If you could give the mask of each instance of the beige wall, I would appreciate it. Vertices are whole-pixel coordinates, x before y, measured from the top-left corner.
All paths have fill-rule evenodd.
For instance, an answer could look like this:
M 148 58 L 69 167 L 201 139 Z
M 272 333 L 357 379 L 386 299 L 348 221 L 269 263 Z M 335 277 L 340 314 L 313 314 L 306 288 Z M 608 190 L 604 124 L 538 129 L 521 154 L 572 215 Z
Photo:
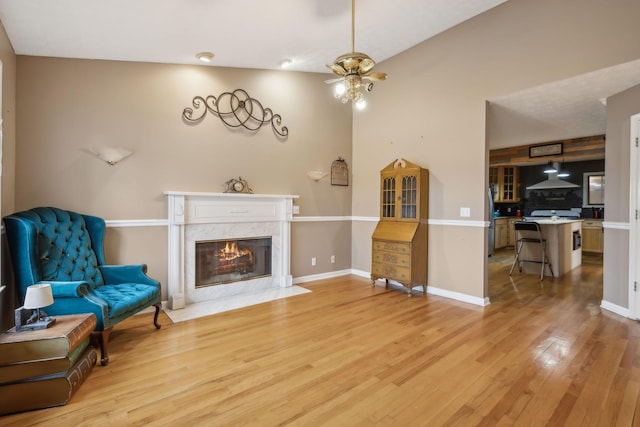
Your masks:
M 117 228 L 109 227 L 106 232 L 104 246 L 107 264 L 146 264 L 148 268 L 148 274 L 161 282 L 163 300 L 167 300 L 167 277 L 168 271 L 167 227 L 133 227 Z
M 351 229 L 351 221 L 327 221 L 323 222 L 301 222 L 293 224 L 291 241 L 293 250 L 291 256 L 291 267 L 294 277 L 307 276 L 330 273 L 336 271 L 350 270 L 352 264 L 350 243 Z M 311 265 L 311 258 L 316 258 L 316 266 Z M 335 262 L 331 263 L 331 255 L 335 255 Z M 333 252 L 326 253 L 327 249 Z
M 19 56 L 18 61 L 18 124 L 20 136 L 17 154 L 17 208 L 22 209 L 41 204 L 51 204 L 103 216 L 109 219 L 166 218 L 166 201 L 162 193 L 166 190 L 223 191 L 225 180 L 242 175 L 256 193 L 299 194 L 301 210 L 305 215 L 344 215 L 350 212 L 351 187 L 331 187 L 326 179 L 317 184 L 305 175 L 308 170 L 321 168 L 328 171 L 332 161 L 342 155 L 350 164 L 350 110 L 333 100 L 323 81 L 325 76 L 317 74 L 107 61 L 75 60 Z M 186 124 L 181 117 L 183 109 L 190 106 L 194 95 L 215 95 L 241 87 L 280 116 L 290 132 L 287 140 L 281 142 L 267 125 L 255 133 L 228 129 L 216 116 L 208 116 L 197 124 Z M 123 146 L 134 151 L 132 156 L 116 166 L 108 166 L 84 150 L 101 145 Z
M 631 125 L 630 116 L 640 113 L 640 86 L 636 86 L 607 99 L 607 117 L 605 167 L 606 180 L 605 205 L 605 220 L 609 223 L 618 223 L 622 228 L 606 228 L 604 240 L 604 281 L 603 299 L 608 302 L 628 309 L 629 284 L 629 220 L 630 146 Z
M 351 166 L 351 110 L 333 99 L 322 74 L 216 68 L 212 67 L 64 59 L 18 56 L 18 81 L 17 124 L 19 131 L 16 165 L 16 210 L 49 205 L 100 216 L 108 220 L 166 219 L 167 201 L 162 191 L 173 190 L 222 192 L 229 178 L 242 176 L 256 193 L 297 194 L 302 216 L 350 216 L 352 187 L 331 186 L 328 178 L 315 183 L 305 174 L 310 170 L 329 170 L 332 162 L 340 156 Z M 290 135 L 285 141 L 279 140 L 268 125 L 255 133 L 228 129 L 216 116 L 207 116 L 199 124 L 186 124 L 181 117 L 183 109 L 190 106 L 194 96 L 218 95 L 241 87 L 281 117 Z M 150 275 L 166 283 L 166 227 L 140 227 L 110 229 L 107 238 L 107 258 L 110 263 L 148 263 Z M 313 245 L 315 256 L 323 260 L 339 254 L 340 266 L 350 262 L 343 249 L 351 244 L 348 229 L 341 227 L 339 236 L 330 240 L 322 228 L 293 224 L 297 244 Z M 133 155 L 115 166 L 109 166 L 91 155 L 85 150 L 103 145 L 124 147 L 134 151 Z M 323 265 L 323 272 L 332 270 L 334 266 Z M 301 251 L 294 245 L 295 254 Z
M 640 84 L 607 99 L 607 119 L 605 153 L 605 166 L 607 190 L 605 194 L 606 212 L 606 221 L 629 223 L 629 207 L 630 129 L 631 124 L 630 117 L 635 114 L 640 113 Z
M 16 106 L 16 57 L 10 42 L 2 25 L 0 25 L 0 61 L 2 61 L 2 145 L 1 149 L 2 153 L 1 200 L 2 207 L 1 211 L 3 215 L 13 211 L 15 203 L 14 199 L 15 193 L 15 157 L 16 137 L 15 120 L 16 116 L 15 112 Z
M 430 169 L 430 234 L 429 285 L 480 297 L 485 295 L 486 271 L 485 233 L 457 221 L 468 219 L 459 217 L 460 207 L 471 207 L 471 220 L 478 226 L 486 218 L 485 209 L 488 151 L 485 132 L 485 101 L 501 95 L 636 59 L 640 56 L 640 27 L 634 21 L 640 14 L 640 3 L 621 0 L 543 0 L 537 1 L 512 0 L 377 65 L 376 69 L 387 72 L 389 76 L 385 82 L 378 84 L 369 97 L 369 108 L 364 114 L 354 113 L 354 187 L 353 216 L 377 216 L 379 170 L 396 157 L 403 157 Z M 354 227 L 353 252 L 365 253 L 357 246 L 369 244 L 367 227 Z M 367 269 L 369 260 L 353 257 L 359 264 L 356 268 Z M 453 263 L 460 268 L 447 268 L 443 263 Z
M 2 64 L 2 107 L 1 111 L 2 121 L 2 145 L 0 149 L 2 156 L 2 173 L 0 177 L 0 200 L 2 214 L 9 212 L 13 209 L 14 204 L 15 144 L 15 92 L 16 60 L 14 51 L 1 24 L 0 27 L 0 60 Z M 5 331 L 14 324 L 13 314 L 15 294 L 11 285 L 12 276 L 9 266 L 10 260 L 3 236 L 0 256 L 2 274 L 0 285 L 9 285 L 0 294 L 0 332 Z

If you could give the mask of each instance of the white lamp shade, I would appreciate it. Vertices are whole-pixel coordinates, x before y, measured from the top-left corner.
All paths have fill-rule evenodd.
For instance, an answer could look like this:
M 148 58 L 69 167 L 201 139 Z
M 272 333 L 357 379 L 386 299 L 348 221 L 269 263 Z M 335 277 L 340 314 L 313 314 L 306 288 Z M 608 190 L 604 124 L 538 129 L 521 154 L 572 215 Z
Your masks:
M 27 309 L 36 309 L 45 307 L 53 304 L 54 301 L 50 284 L 37 284 L 28 287 L 26 293 L 25 299 L 23 307 Z

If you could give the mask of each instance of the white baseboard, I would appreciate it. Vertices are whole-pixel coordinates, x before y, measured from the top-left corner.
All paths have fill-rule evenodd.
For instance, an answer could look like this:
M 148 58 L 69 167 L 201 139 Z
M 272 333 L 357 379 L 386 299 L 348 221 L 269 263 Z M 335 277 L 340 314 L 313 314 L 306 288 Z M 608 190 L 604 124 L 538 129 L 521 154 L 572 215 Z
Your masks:
M 470 295 L 462 293 L 451 291 L 439 288 L 432 286 L 427 286 L 427 293 L 452 299 L 459 301 L 476 305 L 483 307 L 489 305 L 490 301 L 488 297 L 483 298 Z
M 352 270 L 346 269 L 348 270 L 342 270 L 312 275 L 304 276 L 297 277 L 292 279 L 292 284 L 295 285 L 312 281 L 325 279 L 338 277 L 346 275 L 352 274 Z
M 489 297 L 481 298 L 457 292 L 450 291 L 432 286 L 427 286 L 427 293 L 430 294 L 447 298 L 483 307 L 490 304 Z M 371 276 L 370 272 L 355 269 L 351 269 L 309 276 L 299 277 L 293 279 L 293 284 L 297 284 L 315 280 L 337 277 L 342 275 L 351 274 L 369 279 Z M 416 286 L 415 290 L 422 292 L 422 286 Z
M 352 269 L 350 273 L 351 274 L 362 277 L 371 279 L 370 278 L 371 276 L 370 272 L 360 270 Z
M 600 307 L 607 310 L 624 317 L 630 318 L 630 314 L 628 308 L 622 307 L 620 306 L 604 300 L 602 300 Z

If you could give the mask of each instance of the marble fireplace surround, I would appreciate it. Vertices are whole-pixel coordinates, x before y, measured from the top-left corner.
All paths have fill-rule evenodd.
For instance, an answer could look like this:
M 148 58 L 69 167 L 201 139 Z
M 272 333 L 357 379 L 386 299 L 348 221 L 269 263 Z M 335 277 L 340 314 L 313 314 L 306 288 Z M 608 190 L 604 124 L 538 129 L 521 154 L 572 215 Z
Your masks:
M 168 201 L 168 307 L 173 310 L 184 308 L 187 305 L 231 296 L 252 294 L 276 288 L 291 287 L 293 282 L 290 270 L 290 224 L 292 220 L 292 204 L 297 195 L 248 194 L 240 193 L 217 193 L 165 191 Z M 195 288 L 195 245 L 196 241 L 219 240 L 234 240 L 253 237 L 272 237 L 272 272 L 271 276 L 220 285 Z

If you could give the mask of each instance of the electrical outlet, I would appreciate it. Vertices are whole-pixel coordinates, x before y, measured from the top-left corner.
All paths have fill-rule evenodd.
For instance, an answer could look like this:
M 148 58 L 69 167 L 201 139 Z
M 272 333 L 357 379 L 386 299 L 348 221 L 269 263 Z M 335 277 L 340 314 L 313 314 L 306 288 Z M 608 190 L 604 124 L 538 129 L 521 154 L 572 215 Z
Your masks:
M 312 257 L 311 260 L 311 264 L 312 266 L 316 266 L 317 262 L 317 259 L 314 257 Z
M 336 258 L 335 255 L 332 255 L 330 259 L 331 264 L 332 263 L 335 263 Z
M 300 206 L 298 205 L 293 205 L 292 208 L 292 214 L 300 214 Z
M 461 207 L 460 210 L 460 217 L 469 217 L 471 216 L 470 212 L 470 208 L 468 207 Z

